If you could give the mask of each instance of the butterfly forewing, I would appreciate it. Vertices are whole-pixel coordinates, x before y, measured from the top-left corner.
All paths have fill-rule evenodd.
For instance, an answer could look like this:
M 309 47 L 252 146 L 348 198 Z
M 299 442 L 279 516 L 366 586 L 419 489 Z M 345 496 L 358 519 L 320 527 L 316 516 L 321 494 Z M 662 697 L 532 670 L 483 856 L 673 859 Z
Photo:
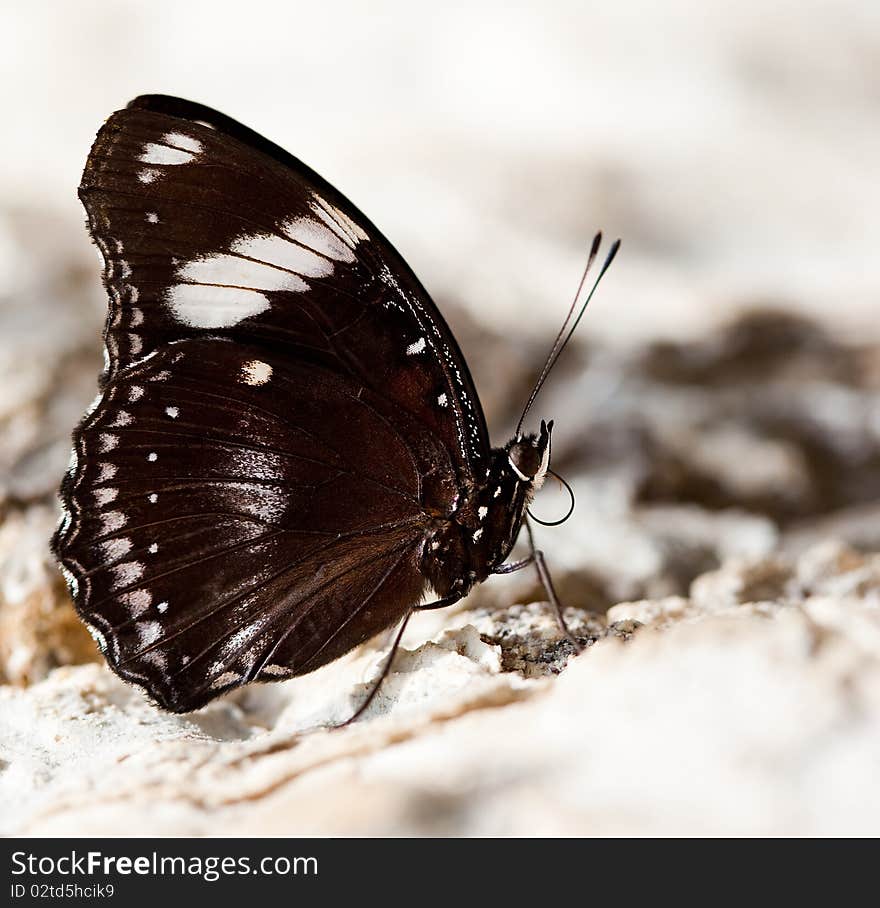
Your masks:
M 299 675 L 332 660 L 404 615 L 426 589 L 419 560 L 433 518 L 455 510 L 461 484 L 485 473 L 489 452 L 485 422 L 464 361 L 440 314 L 398 254 L 367 219 L 311 170 L 255 133 L 216 112 L 178 99 L 149 95 L 111 117 L 97 137 L 80 188 L 94 238 L 102 253 L 110 307 L 105 334 L 107 361 L 101 397 L 74 435 L 74 458 L 61 492 L 65 514 L 54 543 L 80 611 L 118 673 L 142 685 L 167 709 L 188 710 L 241 683 Z
M 276 147 L 218 113 L 209 127 L 211 110 L 194 105 L 190 118 L 181 116 L 188 104 L 174 100 L 175 116 L 142 106 L 168 108 L 170 101 L 153 95 L 112 116 L 97 137 L 79 189 L 94 237 L 104 256 L 110 310 L 105 339 L 109 358 L 107 377 L 165 343 L 209 331 L 275 349 L 347 373 L 422 417 L 430 430 L 440 435 L 462 466 L 476 473 L 485 468 L 489 445 L 483 417 L 465 362 L 445 322 L 406 264 L 375 227 L 343 197 L 293 157 L 267 153 Z

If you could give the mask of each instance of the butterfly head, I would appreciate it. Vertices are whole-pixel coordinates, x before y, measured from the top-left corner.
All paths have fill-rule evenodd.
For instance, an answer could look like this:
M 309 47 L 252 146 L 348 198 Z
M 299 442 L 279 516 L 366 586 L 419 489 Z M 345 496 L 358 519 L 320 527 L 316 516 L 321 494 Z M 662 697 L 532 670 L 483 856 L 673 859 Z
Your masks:
M 509 468 L 519 480 L 530 483 L 534 490 L 540 489 L 546 476 L 549 465 L 553 421 L 546 423 L 542 420 L 539 434 L 518 435 L 508 443 L 507 450 Z

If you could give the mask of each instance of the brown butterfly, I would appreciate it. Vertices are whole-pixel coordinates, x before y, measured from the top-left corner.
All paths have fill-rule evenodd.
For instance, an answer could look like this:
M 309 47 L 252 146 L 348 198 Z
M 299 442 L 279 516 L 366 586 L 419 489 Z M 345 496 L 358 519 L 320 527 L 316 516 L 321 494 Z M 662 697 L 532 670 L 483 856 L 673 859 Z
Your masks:
M 104 334 L 107 359 L 99 396 L 75 432 L 72 461 L 62 487 L 63 519 L 52 542 L 78 609 L 115 673 L 143 687 L 160 706 L 180 713 L 200 707 L 223 692 L 253 681 L 276 681 L 311 672 L 399 621 L 402 627 L 414 611 L 451 605 L 489 576 L 534 564 L 567 634 L 543 557 L 532 542 L 528 559 L 507 563 L 532 498 L 549 471 L 551 422 L 494 450 L 467 365 L 445 320 L 406 263 L 379 231 L 347 199 L 301 162 L 246 127 L 207 107 L 167 96 L 143 96 L 109 118 L 95 140 L 79 189 L 94 240 L 102 253 L 109 311 Z M 589 302 L 570 323 L 585 279 L 520 420 L 520 425 Z M 618 250 L 613 244 L 592 290 Z

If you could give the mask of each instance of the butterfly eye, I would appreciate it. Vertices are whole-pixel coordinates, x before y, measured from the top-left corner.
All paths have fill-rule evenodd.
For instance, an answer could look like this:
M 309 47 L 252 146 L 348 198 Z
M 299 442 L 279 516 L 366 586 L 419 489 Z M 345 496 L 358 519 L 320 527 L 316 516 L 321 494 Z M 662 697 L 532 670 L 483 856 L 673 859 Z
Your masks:
M 509 448 L 508 457 L 510 466 L 514 473 L 523 481 L 531 481 L 541 469 L 544 452 L 531 440 L 527 439 L 521 442 L 516 442 Z

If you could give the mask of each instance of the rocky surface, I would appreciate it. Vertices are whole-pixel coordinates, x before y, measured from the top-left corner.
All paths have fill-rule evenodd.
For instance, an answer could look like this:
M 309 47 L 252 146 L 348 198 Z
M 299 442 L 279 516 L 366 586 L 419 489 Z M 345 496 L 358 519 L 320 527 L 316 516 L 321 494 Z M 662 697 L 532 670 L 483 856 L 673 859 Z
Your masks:
M 146 834 L 714 834 L 877 834 L 880 806 L 876 769 L 880 755 L 880 558 L 826 545 L 790 562 L 776 558 L 730 563 L 695 580 L 691 596 L 618 604 L 603 618 L 575 626 L 592 644 L 575 657 L 541 606 L 462 610 L 434 632 L 416 621 L 389 681 L 363 721 L 338 731 L 315 727 L 342 720 L 357 703 L 382 657 L 375 649 L 355 655 L 302 680 L 246 690 L 186 717 L 163 714 L 98 664 L 58 669 L 27 690 L 0 689 L 2 832 L 94 835 L 136 829 Z

